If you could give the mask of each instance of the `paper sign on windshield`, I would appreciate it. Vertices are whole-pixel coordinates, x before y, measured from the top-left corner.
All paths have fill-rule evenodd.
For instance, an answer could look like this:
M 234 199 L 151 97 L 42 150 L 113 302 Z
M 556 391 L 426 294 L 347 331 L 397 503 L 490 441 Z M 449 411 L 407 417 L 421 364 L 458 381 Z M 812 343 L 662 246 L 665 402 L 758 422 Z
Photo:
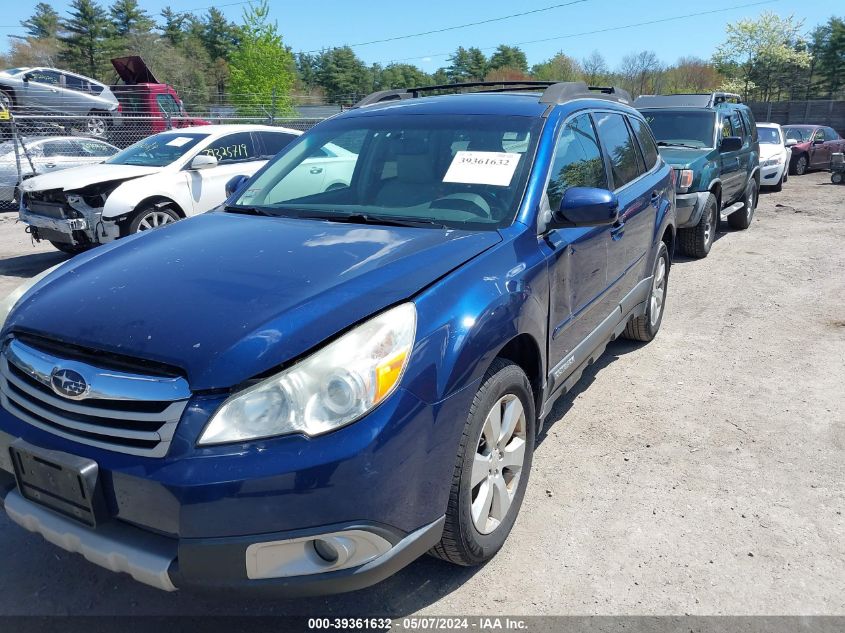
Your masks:
M 476 151 L 458 151 L 455 156 L 442 182 L 470 184 L 481 184 L 499 186 L 509 186 L 521 155 L 517 153 Z
M 166 145 L 176 147 L 180 147 L 191 141 L 193 139 L 190 137 L 178 137 L 173 139 L 166 143 Z

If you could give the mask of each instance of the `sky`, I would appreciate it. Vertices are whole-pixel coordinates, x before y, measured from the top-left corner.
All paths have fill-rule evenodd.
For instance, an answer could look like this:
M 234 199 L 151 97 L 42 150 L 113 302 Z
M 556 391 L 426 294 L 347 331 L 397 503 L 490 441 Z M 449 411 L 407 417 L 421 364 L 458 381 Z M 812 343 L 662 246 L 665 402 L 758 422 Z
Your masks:
M 542 61 L 561 51 L 579 60 L 597 49 L 613 68 L 626 53 L 652 49 L 664 63 L 672 63 L 682 56 L 709 57 L 724 38 L 726 22 L 755 17 L 767 10 L 804 19 L 806 32 L 835 14 L 845 14 L 844 0 L 708 0 L 704 2 L 663 2 L 652 0 L 463 0 L 425 0 L 421 2 L 398 2 L 394 0 L 270 0 L 271 12 L 287 45 L 295 51 L 316 51 L 327 47 L 358 44 L 489 20 L 484 24 L 380 43 L 354 46 L 355 52 L 367 63 L 411 62 L 429 73 L 447 64 L 447 57 L 459 46 L 478 46 L 489 55 L 498 44 L 519 45 L 526 53 L 530 65 Z M 7 49 L 7 35 L 22 34 L 19 22 L 30 16 L 37 0 L 3 0 L 0 15 L 0 48 Z M 204 10 L 213 0 L 140 0 L 140 4 L 155 16 L 168 4 L 178 11 Z M 221 0 L 215 4 L 230 19 L 239 23 L 246 2 Z M 66 0 L 50 2 L 63 16 L 70 2 Z M 530 11 L 535 13 L 498 21 L 494 18 Z M 99 0 L 106 6 L 110 0 Z

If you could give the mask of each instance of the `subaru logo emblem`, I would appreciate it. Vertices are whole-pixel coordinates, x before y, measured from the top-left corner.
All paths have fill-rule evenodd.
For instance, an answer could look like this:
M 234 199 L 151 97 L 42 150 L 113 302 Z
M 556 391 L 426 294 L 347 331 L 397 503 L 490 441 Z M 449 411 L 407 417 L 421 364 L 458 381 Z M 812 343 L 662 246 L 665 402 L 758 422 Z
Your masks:
M 89 387 L 84 377 L 75 370 L 55 368 L 51 374 L 51 385 L 54 392 L 66 398 L 78 400 L 83 398 L 88 394 Z

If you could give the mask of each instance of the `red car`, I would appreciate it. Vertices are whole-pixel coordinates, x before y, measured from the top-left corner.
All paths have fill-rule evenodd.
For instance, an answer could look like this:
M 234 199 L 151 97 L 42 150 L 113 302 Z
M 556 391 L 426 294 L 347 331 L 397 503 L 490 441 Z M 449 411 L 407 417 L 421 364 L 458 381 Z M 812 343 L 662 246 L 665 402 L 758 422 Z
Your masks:
M 825 126 L 809 125 L 786 125 L 782 127 L 785 138 L 785 145 L 792 150 L 789 174 L 802 175 L 810 169 L 830 169 L 831 154 L 845 151 L 845 140 L 833 128 Z
M 113 139 L 117 141 L 123 140 L 120 146 L 126 146 L 146 137 L 169 129 L 207 125 L 208 121 L 190 116 L 186 113 L 183 103 L 173 86 L 159 82 L 140 56 L 130 56 L 111 60 L 113 66 L 124 84 L 109 86 L 122 106 L 124 138 Z

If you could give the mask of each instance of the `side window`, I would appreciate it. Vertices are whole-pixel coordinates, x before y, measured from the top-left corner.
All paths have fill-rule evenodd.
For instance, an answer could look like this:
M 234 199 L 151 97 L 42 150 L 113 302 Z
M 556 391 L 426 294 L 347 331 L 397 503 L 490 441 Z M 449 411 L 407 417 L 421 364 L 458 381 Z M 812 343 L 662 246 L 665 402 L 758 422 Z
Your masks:
M 59 85 L 61 76 L 59 72 L 41 69 L 37 69 L 28 73 L 30 82 L 31 81 L 43 84 Z
M 759 139 L 758 132 L 755 119 L 753 114 L 750 109 L 748 110 L 742 110 L 743 121 L 751 135 L 751 141 L 756 143 Z
M 80 152 L 78 148 L 70 141 L 50 141 L 43 144 L 45 158 L 46 157 L 61 157 L 78 156 Z
M 111 146 L 95 141 L 80 140 L 76 142 L 80 149 L 79 154 L 86 157 L 108 157 L 113 155 L 117 152 L 116 148 L 112 148 Z
M 206 148 L 202 152 L 209 155 L 215 156 L 220 164 L 239 162 L 259 159 L 251 133 L 247 132 L 238 132 L 238 133 L 227 135 L 213 142 Z
M 730 137 L 734 135 L 731 125 L 730 119 L 726 115 L 722 120 L 722 138 Z
M 65 87 L 72 90 L 82 92 L 91 92 L 91 83 L 75 75 L 65 74 Z
M 262 156 L 267 157 L 272 157 L 277 154 L 297 137 L 291 134 L 279 132 L 257 132 L 263 146 Z
M 566 124 L 557 142 L 554 161 L 551 171 L 547 192 L 550 208 L 559 209 L 566 188 L 577 186 L 603 188 L 608 188 L 606 172 L 597 138 L 589 115 L 583 113 Z
M 623 115 L 614 113 L 602 113 L 595 115 L 599 138 L 610 159 L 614 188 L 618 189 L 629 183 L 640 175 L 637 156 L 638 152 L 633 139 L 630 134 Z
M 823 128 L 819 128 L 815 133 L 813 137 L 813 141 L 824 141 L 826 140 L 825 133 Z
M 827 141 L 828 140 L 838 140 L 839 136 L 837 132 L 831 128 L 829 127 L 824 128 Z
M 744 133 L 742 125 L 741 118 L 738 112 L 735 112 L 730 115 L 730 119 L 731 125 L 733 129 L 733 135 L 742 138 L 744 137 Z
M 160 94 L 156 96 L 156 101 L 162 113 L 168 114 L 172 116 L 178 116 L 180 113 L 179 105 L 171 95 L 167 94 Z
M 645 162 L 645 167 L 646 171 L 650 171 L 658 161 L 658 150 L 648 125 L 639 119 L 631 116 L 629 120 L 639 143 Z

